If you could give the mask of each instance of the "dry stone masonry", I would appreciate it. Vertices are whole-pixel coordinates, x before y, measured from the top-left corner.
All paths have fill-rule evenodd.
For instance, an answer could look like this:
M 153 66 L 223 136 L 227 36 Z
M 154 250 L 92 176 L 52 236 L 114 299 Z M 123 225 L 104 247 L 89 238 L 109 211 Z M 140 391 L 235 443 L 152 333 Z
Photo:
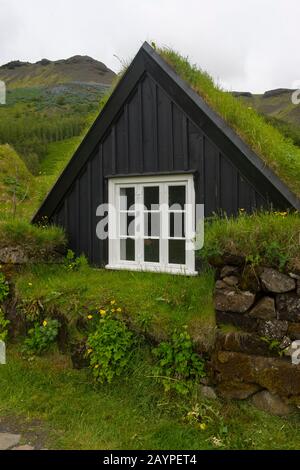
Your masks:
M 226 255 L 215 265 L 217 274 L 214 295 L 217 325 L 216 347 L 212 357 L 215 384 L 218 394 L 225 398 L 243 399 L 250 398 L 253 404 L 262 410 L 281 415 L 286 414 L 300 404 L 300 366 L 292 363 L 292 354 L 296 352 L 294 340 L 300 340 L 300 271 L 283 273 L 271 267 L 259 267 L 247 264 L 243 258 Z

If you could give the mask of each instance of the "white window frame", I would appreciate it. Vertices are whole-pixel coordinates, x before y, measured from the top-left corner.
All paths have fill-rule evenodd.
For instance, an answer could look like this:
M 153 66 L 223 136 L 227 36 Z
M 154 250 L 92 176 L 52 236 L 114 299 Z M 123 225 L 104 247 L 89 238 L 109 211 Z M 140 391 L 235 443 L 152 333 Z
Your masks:
M 109 199 L 108 224 L 109 244 L 109 261 L 106 269 L 161 272 L 165 272 L 174 274 L 193 275 L 199 274 L 195 271 L 195 253 L 194 249 L 195 233 L 195 192 L 193 174 L 187 175 L 178 174 L 178 175 L 157 176 L 117 177 L 109 179 L 108 193 Z M 120 228 L 119 224 L 120 204 L 120 188 L 135 187 L 136 200 L 135 201 L 137 206 L 143 203 L 143 186 L 159 186 L 161 219 L 160 248 L 160 263 L 144 262 L 144 227 L 140 227 L 140 232 L 135 239 L 135 261 L 123 260 L 120 259 Z M 169 230 L 168 203 L 168 186 L 174 186 L 177 185 L 186 185 L 186 191 L 185 221 L 186 259 L 186 264 L 174 264 L 168 263 L 168 235 Z M 162 223 L 163 220 L 167 221 L 167 225 Z

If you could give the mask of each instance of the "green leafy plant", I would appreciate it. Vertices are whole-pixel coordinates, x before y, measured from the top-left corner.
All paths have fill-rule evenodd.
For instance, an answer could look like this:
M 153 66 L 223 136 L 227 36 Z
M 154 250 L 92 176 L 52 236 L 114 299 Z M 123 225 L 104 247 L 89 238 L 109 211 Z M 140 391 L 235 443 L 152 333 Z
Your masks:
M 114 318 L 108 313 L 103 314 L 100 319 L 96 330 L 88 336 L 87 346 L 88 344 L 87 354 L 93 374 L 96 380 L 102 383 L 106 382 L 110 383 L 115 376 L 120 376 L 128 364 L 132 355 L 134 343 L 133 333 L 131 333 L 123 321 Z
M 265 242 L 264 245 L 264 249 L 265 257 L 269 264 L 273 265 L 277 267 L 282 271 L 285 267 L 289 259 L 289 256 L 284 251 L 285 249 L 286 248 L 276 241 L 273 241 L 269 242 Z
M 280 347 L 281 343 L 279 340 L 278 340 L 263 336 L 261 339 L 263 341 L 267 344 L 270 351 L 273 352 L 278 355 L 281 356 L 284 354 L 284 350 Z
M 251 255 L 253 254 L 246 256 L 246 263 L 247 263 L 253 268 L 254 268 L 260 265 L 262 261 L 262 259 L 260 255 L 259 254 Z
M 57 336 L 60 325 L 59 321 L 54 319 L 45 319 L 42 324 L 35 323 L 33 328 L 28 331 L 28 336 L 24 342 L 23 352 L 29 355 L 40 355 L 50 349 L 54 342 Z
M 205 364 L 203 359 L 197 354 L 193 352 L 193 346 L 191 338 L 185 328 L 182 332 L 175 329 L 169 342 L 163 342 L 159 344 L 159 346 L 153 349 L 153 353 L 157 359 L 158 362 L 154 369 L 154 374 L 158 381 L 162 383 L 166 392 L 170 391 L 172 389 L 180 393 L 187 394 L 192 384 L 205 375 Z
M 216 431 L 217 429 L 218 439 L 224 438 L 228 432 L 228 429 L 224 422 L 223 418 L 219 410 L 214 406 L 204 401 L 200 403 L 196 403 L 187 413 L 184 418 L 187 423 L 200 430 L 205 431 L 209 427 L 213 427 Z
M 7 338 L 8 333 L 7 326 L 9 325 L 10 321 L 5 318 L 3 310 L 2 310 L 0 306 L 0 341 L 1 341 L 5 342 Z
M 66 270 L 71 271 L 78 270 L 88 264 L 86 257 L 83 255 L 79 256 L 81 257 L 76 257 L 74 252 L 73 251 L 69 249 L 65 258 L 64 267 L 65 265 Z
M 9 287 L 7 282 L 3 273 L 0 272 L 0 302 L 3 302 L 7 297 L 9 293 Z

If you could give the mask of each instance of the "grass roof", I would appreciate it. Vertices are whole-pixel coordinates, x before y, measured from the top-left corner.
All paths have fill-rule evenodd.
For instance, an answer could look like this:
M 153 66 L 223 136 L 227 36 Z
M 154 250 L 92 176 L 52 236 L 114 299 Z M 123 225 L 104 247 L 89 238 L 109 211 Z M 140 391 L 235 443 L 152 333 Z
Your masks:
M 6 144 L 7 145 L 0 145 L 0 219 L 11 217 L 14 211 L 14 206 L 18 207 L 17 214 L 18 216 L 27 215 L 31 205 L 32 205 L 31 198 L 33 194 L 34 182 L 34 178 L 23 161 L 16 152 L 10 145 Z
M 221 89 L 207 73 L 200 69 L 197 65 L 191 64 L 187 57 L 184 57 L 172 49 L 166 48 L 160 48 L 157 51 L 161 56 L 175 71 L 178 75 L 190 85 L 192 89 L 202 97 L 214 111 L 218 113 L 226 122 L 249 146 L 278 176 L 281 180 L 285 182 L 290 189 L 296 196 L 300 197 L 300 148 L 294 145 L 291 140 L 286 138 L 251 107 L 249 107 L 229 93 Z
M 248 214 L 242 208 L 238 217 L 215 217 L 206 222 L 205 231 L 205 242 L 204 246 L 198 253 L 201 258 L 208 259 L 222 256 L 227 253 L 244 257 L 249 263 L 258 265 L 269 266 L 289 272 L 293 271 L 298 272 L 300 269 L 300 218 L 298 213 L 276 212 L 263 212 Z

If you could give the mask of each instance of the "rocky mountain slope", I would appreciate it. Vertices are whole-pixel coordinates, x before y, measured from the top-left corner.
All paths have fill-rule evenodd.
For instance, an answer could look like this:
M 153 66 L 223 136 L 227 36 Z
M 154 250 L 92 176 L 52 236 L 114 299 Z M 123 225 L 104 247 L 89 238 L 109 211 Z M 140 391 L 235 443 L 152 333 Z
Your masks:
M 115 77 L 115 73 L 104 64 L 88 56 L 83 56 L 77 55 L 67 59 L 52 61 L 44 59 L 35 63 L 26 62 L 22 62 L 18 60 L 5 64 L 0 67 L 0 80 L 4 80 L 8 88 L 18 88 L 40 86 L 48 86 L 73 82 L 94 83 L 106 85 L 110 85 Z

